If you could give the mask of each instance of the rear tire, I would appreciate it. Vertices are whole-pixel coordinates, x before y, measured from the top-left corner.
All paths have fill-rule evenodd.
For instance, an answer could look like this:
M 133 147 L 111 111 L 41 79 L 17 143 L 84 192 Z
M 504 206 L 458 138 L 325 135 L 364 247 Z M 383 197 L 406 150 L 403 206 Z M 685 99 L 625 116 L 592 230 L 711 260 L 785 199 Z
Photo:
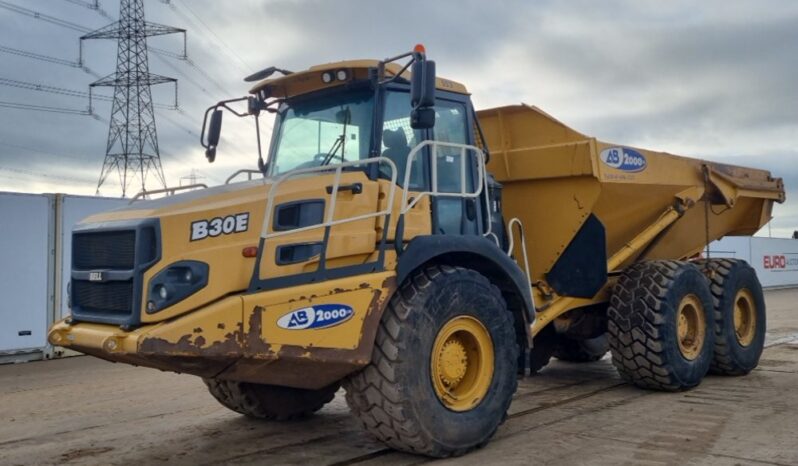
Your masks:
M 746 261 L 729 259 L 696 260 L 696 264 L 707 272 L 710 277 L 714 308 L 714 319 L 716 338 L 713 361 L 710 367 L 710 372 L 721 375 L 745 375 L 757 366 L 764 347 L 766 328 L 766 309 L 762 289 L 754 269 Z
M 563 361 L 582 363 L 585 362 L 592 362 L 600 360 L 609 350 L 609 342 L 606 334 L 594 338 L 581 340 L 565 337 L 560 337 L 554 350 L 553 356 Z
M 341 384 L 335 383 L 322 389 L 314 390 L 214 379 L 203 379 L 209 390 L 216 400 L 224 406 L 234 411 L 249 417 L 266 420 L 284 421 L 307 417 L 319 410 L 326 404 L 332 401 Z
M 641 388 L 671 391 L 683 390 L 697 386 L 708 371 L 712 359 L 715 336 L 713 329 L 713 303 L 707 280 L 693 263 L 663 260 L 637 263 L 626 269 L 614 287 L 608 311 L 608 336 L 614 364 L 623 379 Z
M 478 272 L 458 267 L 432 266 L 416 273 L 395 293 L 384 312 L 378 329 L 371 362 L 364 370 L 349 377 L 344 383 L 350 408 L 366 429 L 381 441 L 396 449 L 436 457 L 459 456 L 486 444 L 504 419 L 517 385 L 518 349 L 512 315 L 507 309 L 500 291 Z M 441 385 L 448 387 L 441 393 Z

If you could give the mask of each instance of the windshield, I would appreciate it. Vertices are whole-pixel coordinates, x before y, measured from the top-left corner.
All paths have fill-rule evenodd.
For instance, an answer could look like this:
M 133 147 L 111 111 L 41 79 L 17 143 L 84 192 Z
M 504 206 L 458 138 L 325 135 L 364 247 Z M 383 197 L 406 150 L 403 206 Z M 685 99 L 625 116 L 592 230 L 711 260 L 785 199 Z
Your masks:
M 365 88 L 285 103 L 280 112 L 281 121 L 272 156 L 272 174 L 281 174 L 291 170 L 352 161 L 368 157 L 373 111 L 373 91 Z

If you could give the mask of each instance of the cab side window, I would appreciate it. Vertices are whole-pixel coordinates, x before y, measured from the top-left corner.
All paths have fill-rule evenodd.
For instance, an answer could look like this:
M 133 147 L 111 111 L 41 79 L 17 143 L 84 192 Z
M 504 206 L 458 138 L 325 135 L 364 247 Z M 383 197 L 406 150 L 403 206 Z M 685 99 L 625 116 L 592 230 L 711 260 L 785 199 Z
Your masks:
M 435 106 L 436 114 L 436 121 L 433 131 L 434 139 L 438 141 L 465 145 L 469 143 L 466 109 L 462 103 L 438 99 Z M 460 198 L 440 197 L 436 200 L 437 226 L 439 233 L 446 234 L 473 234 L 477 232 L 477 227 L 473 218 L 469 218 L 466 214 L 466 202 L 472 202 Z M 439 147 L 437 159 L 438 191 L 443 192 L 460 192 L 462 180 L 461 171 L 461 149 L 452 147 Z M 472 168 L 469 162 L 470 156 L 466 155 L 466 189 L 467 193 L 473 191 L 472 180 Z
M 434 139 L 443 142 L 461 144 L 468 144 L 467 121 L 464 106 L 459 103 L 442 100 L 438 100 L 435 107 L 436 113 L 436 122 L 434 128 Z M 461 177 L 460 164 L 461 152 L 459 148 L 449 147 L 439 147 L 437 163 L 438 179 L 438 189 L 442 192 L 461 192 Z
M 393 161 L 397 169 L 397 182 L 400 186 L 404 186 L 408 156 L 413 147 L 423 140 L 423 135 L 421 131 L 412 129 L 409 116 L 411 109 L 409 94 L 404 92 L 387 92 L 385 99 L 385 110 L 383 126 L 381 154 Z M 423 167 L 424 157 L 420 154 L 415 157 L 412 165 L 409 183 L 410 189 L 419 190 L 423 188 L 425 179 Z M 381 168 L 381 172 L 385 177 L 390 177 L 390 169 L 385 166 Z

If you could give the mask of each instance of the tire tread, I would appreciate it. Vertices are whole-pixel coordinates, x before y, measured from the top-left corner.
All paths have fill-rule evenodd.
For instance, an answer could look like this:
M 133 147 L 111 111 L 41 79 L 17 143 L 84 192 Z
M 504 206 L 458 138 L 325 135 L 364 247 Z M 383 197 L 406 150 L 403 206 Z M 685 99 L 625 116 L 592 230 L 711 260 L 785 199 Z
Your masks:
M 346 392 L 346 400 L 352 412 L 362 423 L 363 427 L 384 443 L 393 448 L 436 457 L 460 456 L 480 446 L 457 449 L 449 449 L 437 444 L 434 440 L 410 414 L 413 410 L 400 392 L 400 383 L 393 368 L 402 363 L 406 348 L 402 346 L 402 333 L 413 331 L 406 323 L 411 311 L 413 298 L 428 289 L 441 274 L 466 274 L 484 282 L 501 298 L 501 292 L 477 272 L 463 268 L 444 265 L 436 265 L 419 271 L 404 283 L 386 308 L 377 332 L 371 364 L 362 371 L 351 376 L 343 382 Z M 512 326 L 512 313 L 506 312 L 507 325 Z M 513 393 L 517 385 L 517 380 L 513 373 Z M 505 414 L 511 401 L 510 397 L 503 409 Z

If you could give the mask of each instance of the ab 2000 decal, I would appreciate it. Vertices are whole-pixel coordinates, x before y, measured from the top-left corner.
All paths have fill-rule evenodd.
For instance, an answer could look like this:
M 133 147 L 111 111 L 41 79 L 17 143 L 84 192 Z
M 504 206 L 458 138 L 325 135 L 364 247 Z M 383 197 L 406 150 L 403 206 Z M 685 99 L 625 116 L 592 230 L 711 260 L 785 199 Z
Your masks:
M 280 317 L 277 322 L 277 325 L 282 328 L 291 330 L 318 329 L 330 327 L 340 324 L 350 319 L 354 314 L 353 310 L 350 306 L 342 304 L 320 304 L 296 310 L 288 313 Z
M 647 164 L 645 157 L 639 152 L 629 148 L 621 147 L 611 147 L 603 150 L 599 155 L 603 163 L 613 168 L 628 172 L 638 172 L 642 171 L 646 168 Z

